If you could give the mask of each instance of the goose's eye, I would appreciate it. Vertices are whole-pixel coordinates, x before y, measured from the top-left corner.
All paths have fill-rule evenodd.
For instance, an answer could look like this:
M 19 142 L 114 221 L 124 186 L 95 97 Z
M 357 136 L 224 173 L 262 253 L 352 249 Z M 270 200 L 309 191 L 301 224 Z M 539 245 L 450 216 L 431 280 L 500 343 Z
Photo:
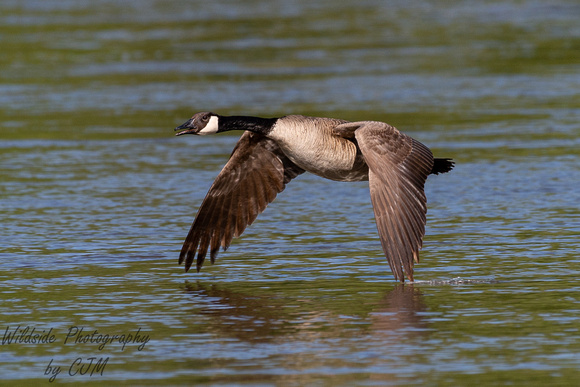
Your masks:
M 208 121 L 209 120 L 209 116 L 208 115 L 205 115 L 201 118 L 205 121 Z

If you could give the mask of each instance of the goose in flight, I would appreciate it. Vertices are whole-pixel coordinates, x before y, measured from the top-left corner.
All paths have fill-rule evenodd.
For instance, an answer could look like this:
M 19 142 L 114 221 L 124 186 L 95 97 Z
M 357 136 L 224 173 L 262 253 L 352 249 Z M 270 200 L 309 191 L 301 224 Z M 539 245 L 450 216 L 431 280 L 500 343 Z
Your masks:
M 292 179 L 306 171 L 336 181 L 369 181 L 370 195 L 381 244 L 396 281 L 404 282 L 405 275 L 412 282 L 414 263 L 419 261 L 419 255 L 425 230 L 427 208 L 424 184 L 429 174 L 437 174 L 450 171 L 455 163 L 449 158 L 435 158 L 429 148 L 386 123 L 374 121 L 350 122 L 338 119 L 290 115 L 277 118 L 265 118 L 246 116 L 224 116 L 209 112 L 200 112 L 175 129 L 177 136 L 188 134 L 204 135 L 236 130 L 244 130 L 228 161 L 213 183 L 201 205 L 181 250 L 179 264 L 185 263 L 185 272 L 189 270 L 194 261 L 199 273 L 209 249 L 211 264 L 215 261 L 219 248 L 226 250 L 234 237 L 238 237 L 275 198 Z

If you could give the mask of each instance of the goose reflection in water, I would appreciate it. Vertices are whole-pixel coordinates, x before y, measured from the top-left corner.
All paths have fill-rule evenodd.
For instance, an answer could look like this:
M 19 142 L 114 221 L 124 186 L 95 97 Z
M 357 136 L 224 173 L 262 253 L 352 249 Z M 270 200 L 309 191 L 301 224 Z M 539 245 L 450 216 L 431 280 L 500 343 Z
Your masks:
M 363 333 L 381 337 L 382 345 L 388 345 L 389 341 L 399 342 L 427 332 L 427 323 L 420 314 L 426 309 L 421 290 L 410 284 L 397 284 L 379 300 L 353 304 L 349 312 L 341 312 L 340 308 L 344 307 L 344 303 L 326 304 L 328 300 L 320 301 L 315 297 L 296 298 L 289 302 L 288 297 L 273 297 L 269 295 L 251 295 L 228 289 L 223 286 L 198 282 L 188 283 L 185 290 L 193 297 L 197 312 L 209 317 L 212 323 L 207 325 L 208 329 L 248 342 L 286 340 L 285 336 L 292 336 L 298 340 L 303 334 L 313 339 L 322 339 L 344 333 L 345 326 L 354 336 Z

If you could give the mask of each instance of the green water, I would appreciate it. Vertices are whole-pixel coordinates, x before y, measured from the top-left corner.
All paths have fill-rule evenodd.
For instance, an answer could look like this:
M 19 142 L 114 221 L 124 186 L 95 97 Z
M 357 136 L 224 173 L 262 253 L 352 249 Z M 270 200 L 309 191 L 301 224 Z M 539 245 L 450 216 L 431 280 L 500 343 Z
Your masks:
M 576 1 L 428 1 L 281 1 L 263 2 L 7 0 L 0 2 L 0 333 L 0 385 L 47 384 L 59 367 L 53 383 L 87 383 L 109 385 L 505 385 L 575 386 L 580 375 L 580 190 L 580 24 L 580 7 Z M 336 183 L 305 174 L 295 179 L 231 248 L 200 273 L 186 273 L 176 264 L 179 250 L 199 204 L 232 150 L 239 134 L 174 138 L 172 128 L 203 109 L 220 113 L 271 116 L 297 114 L 387 121 L 431 147 L 437 156 L 454 158 L 457 164 L 452 173 L 429 178 L 426 188 L 429 204 L 427 234 L 413 284 L 396 285 L 380 249 L 366 183 Z M 42 336 L 9 340 L 7 335 L 27 329 Z M 82 327 L 85 338 L 67 335 Z

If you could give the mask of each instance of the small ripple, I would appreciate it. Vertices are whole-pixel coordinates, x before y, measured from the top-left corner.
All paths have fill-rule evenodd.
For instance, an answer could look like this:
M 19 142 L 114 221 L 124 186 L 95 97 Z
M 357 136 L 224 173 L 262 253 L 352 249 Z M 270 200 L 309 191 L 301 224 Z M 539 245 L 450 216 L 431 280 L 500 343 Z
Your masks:
M 422 280 L 411 282 L 414 284 L 442 285 L 452 285 L 473 284 L 495 284 L 501 282 L 493 278 L 487 279 L 470 279 L 457 277 L 447 280 Z

